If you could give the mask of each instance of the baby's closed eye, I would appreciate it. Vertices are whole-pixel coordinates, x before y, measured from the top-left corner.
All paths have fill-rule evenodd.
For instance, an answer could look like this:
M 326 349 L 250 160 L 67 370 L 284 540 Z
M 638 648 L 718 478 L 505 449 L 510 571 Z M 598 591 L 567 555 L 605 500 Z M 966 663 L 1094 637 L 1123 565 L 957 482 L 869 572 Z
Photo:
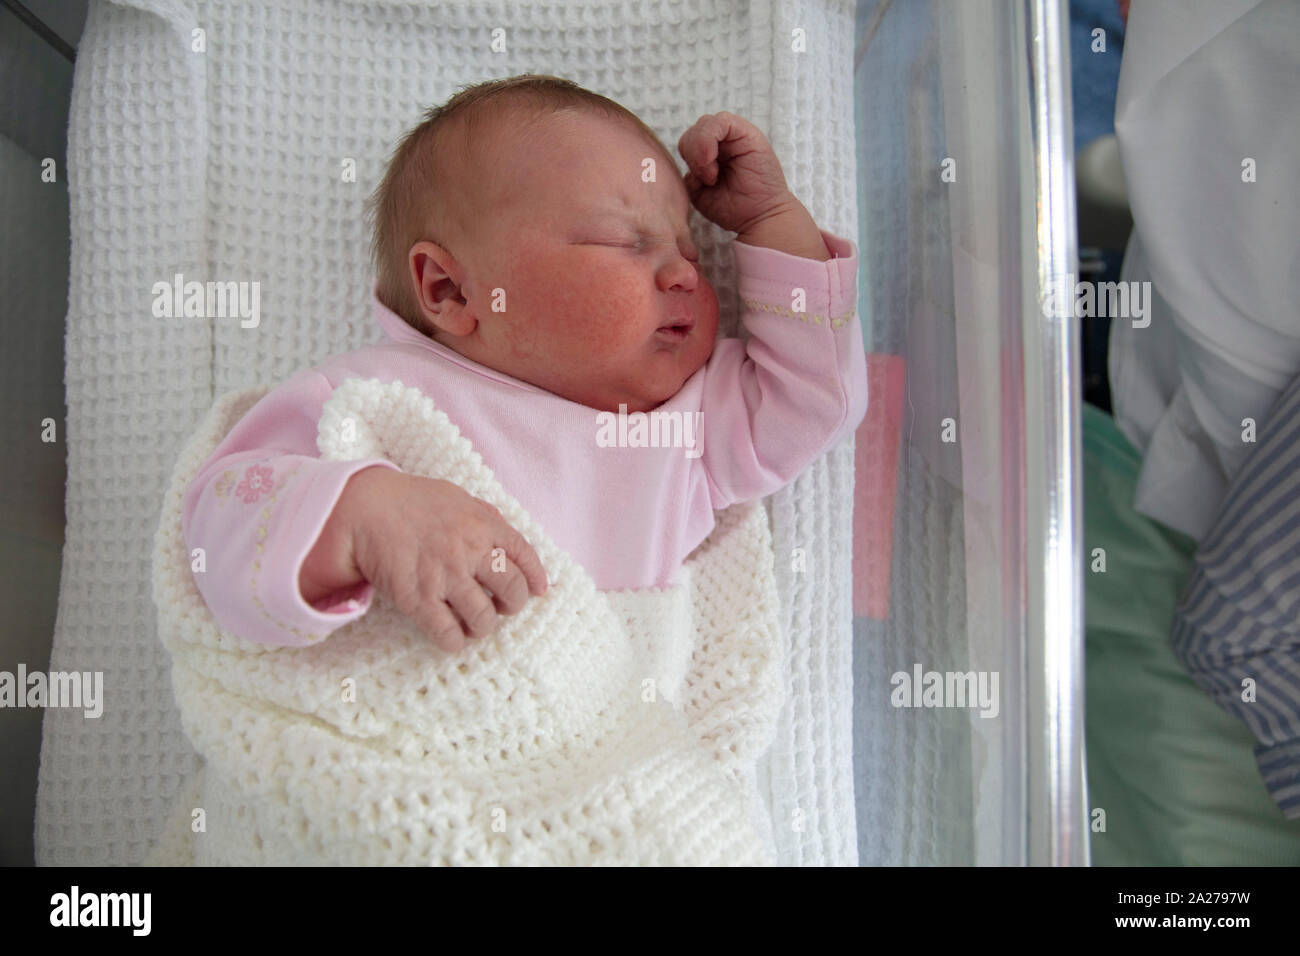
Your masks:
M 645 235 L 641 235 L 633 237 L 586 239 L 578 244 L 602 245 L 618 248 L 625 248 L 640 251 L 651 248 L 673 244 L 675 240 L 666 239 Z M 691 261 L 698 261 L 699 257 L 698 249 L 691 243 L 683 244 L 677 243 L 685 258 Z

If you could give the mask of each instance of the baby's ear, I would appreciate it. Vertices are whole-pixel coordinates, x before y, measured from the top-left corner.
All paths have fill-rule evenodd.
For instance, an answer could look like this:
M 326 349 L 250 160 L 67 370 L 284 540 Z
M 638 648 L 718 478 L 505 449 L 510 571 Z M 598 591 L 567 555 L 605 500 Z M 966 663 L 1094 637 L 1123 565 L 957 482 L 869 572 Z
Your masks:
M 435 315 L 429 320 L 435 329 L 451 336 L 462 337 L 469 335 L 477 327 L 477 320 L 463 308 L 458 308 L 451 310 L 446 310 Z M 430 337 L 436 337 L 431 330 Z
M 427 324 L 451 335 L 464 336 L 473 331 L 476 321 L 468 311 L 466 300 L 454 275 L 457 271 L 455 260 L 448 251 L 433 242 L 421 241 L 413 245 L 409 257 L 409 278 L 415 305 Z

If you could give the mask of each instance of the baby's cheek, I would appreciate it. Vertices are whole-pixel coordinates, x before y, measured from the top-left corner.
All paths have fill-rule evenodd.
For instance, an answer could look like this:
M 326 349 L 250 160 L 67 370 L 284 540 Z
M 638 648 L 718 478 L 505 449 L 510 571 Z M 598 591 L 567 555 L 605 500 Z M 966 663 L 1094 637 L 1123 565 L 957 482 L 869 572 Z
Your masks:
M 707 285 L 699 291 L 701 299 L 701 321 L 711 327 L 711 331 L 715 333 L 718 325 L 720 309 L 716 294 L 711 285 Z
M 710 300 L 706 299 L 701 311 L 700 324 L 696 346 L 698 351 L 695 357 L 697 368 L 708 360 L 714 350 L 719 320 L 719 309 L 715 296 Z
M 621 290 L 616 283 L 589 284 L 584 290 L 579 283 L 573 283 L 556 290 L 551 314 L 558 334 L 575 349 L 593 358 L 623 349 L 645 324 L 636 320 L 637 310 L 647 307 L 634 296 Z
M 523 258 L 513 263 L 501 292 L 505 310 L 500 322 L 504 344 L 514 358 L 526 363 L 547 362 L 564 350 L 581 324 L 577 319 L 575 284 L 564 280 L 563 271 L 557 264 L 537 257 L 531 259 Z

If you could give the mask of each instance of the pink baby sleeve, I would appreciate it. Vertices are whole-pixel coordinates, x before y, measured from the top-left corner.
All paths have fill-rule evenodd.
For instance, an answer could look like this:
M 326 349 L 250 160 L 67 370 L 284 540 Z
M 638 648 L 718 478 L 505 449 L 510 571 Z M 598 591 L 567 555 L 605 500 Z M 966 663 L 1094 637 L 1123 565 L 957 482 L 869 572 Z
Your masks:
M 794 479 L 817 458 L 858 427 L 867 410 L 866 358 L 857 307 L 857 250 L 853 243 L 823 230 L 820 234 L 834 258 L 824 262 L 738 242 L 734 243 L 743 321 L 751 338 L 720 340 L 706 370 L 701 411 L 702 456 L 714 509 L 773 493 Z
M 317 642 L 342 625 L 366 613 L 374 595 L 369 582 L 328 596 L 311 606 L 302 597 L 298 584 L 300 569 L 335 506 L 349 477 L 369 466 L 397 467 L 382 459 L 327 461 L 320 459 L 316 443 L 317 421 L 333 387 L 319 371 L 309 368 L 269 392 L 241 419 L 205 462 L 184 495 L 182 517 L 183 535 L 196 584 L 218 625 L 246 639 L 275 646 L 303 646 Z

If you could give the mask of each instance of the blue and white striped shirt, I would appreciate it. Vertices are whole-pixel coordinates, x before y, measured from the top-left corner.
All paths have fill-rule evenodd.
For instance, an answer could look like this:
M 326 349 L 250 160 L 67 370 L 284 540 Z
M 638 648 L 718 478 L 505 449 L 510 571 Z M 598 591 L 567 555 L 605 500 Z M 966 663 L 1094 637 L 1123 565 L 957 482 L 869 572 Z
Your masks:
M 1300 820 L 1300 380 L 1298 376 L 1275 404 L 1259 431 L 1259 443 L 1232 481 L 1215 524 L 1195 555 L 1191 577 L 1174 616 L 1172 638 L 1174 652 L 1196 681 L 1222 707 L 1243 721 L 1256 737 L 1255 758 L 1266 787 L 1287 818 Z

